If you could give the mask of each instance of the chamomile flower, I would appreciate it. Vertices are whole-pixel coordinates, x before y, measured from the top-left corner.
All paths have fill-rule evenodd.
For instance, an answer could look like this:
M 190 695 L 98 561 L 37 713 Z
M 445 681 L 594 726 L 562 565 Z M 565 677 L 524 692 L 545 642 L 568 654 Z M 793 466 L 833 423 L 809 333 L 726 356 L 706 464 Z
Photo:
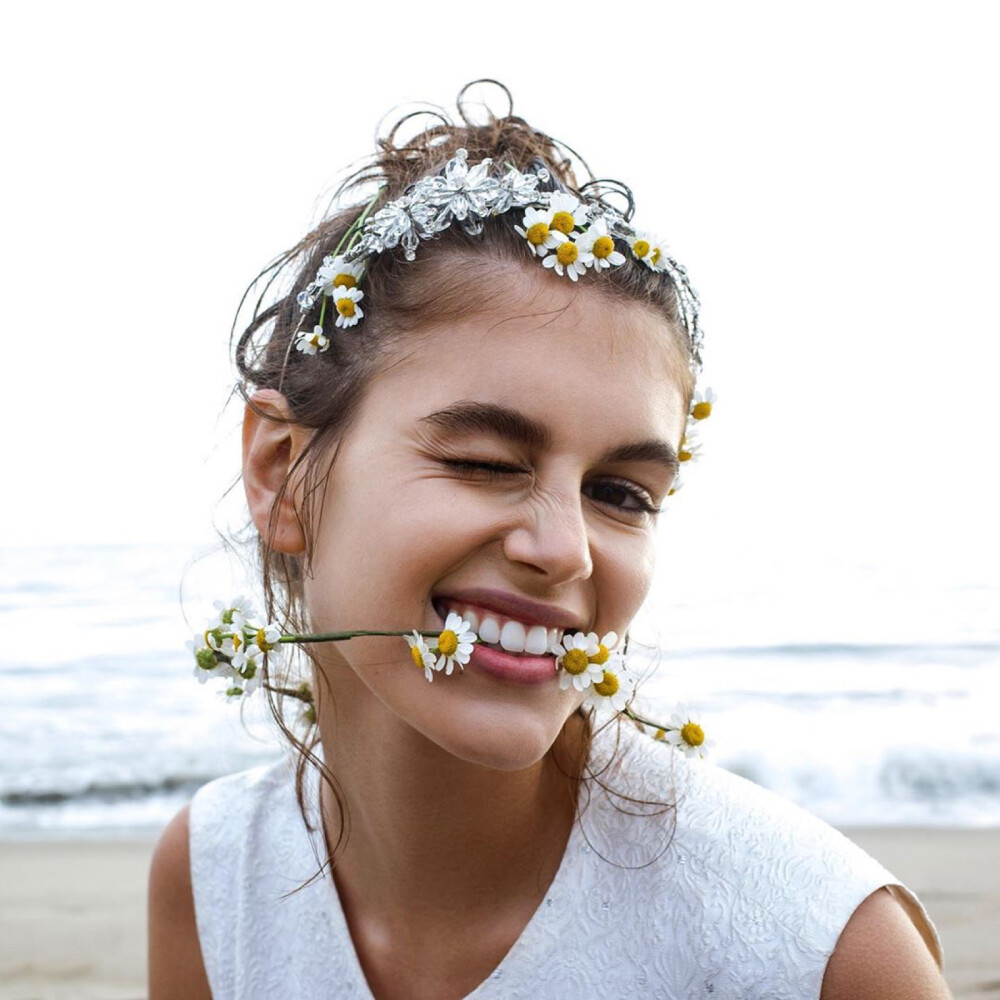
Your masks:
M 359 263 L 346 263 L 342 256 L 328 256 L 324 257 L 323 264 L 318 270 L 314 283 L 322 293 L 328 296 L 332 296 L 336 288 L 343 287 L 352 288 L 357 286 L 363 276 L 364 270 L 363 265 Z
M 258 622 L 250 622 L 246 627 L 254 632 L 251 638 L 254 644 L 262 652 L 268 652 L 272 650 L 281 650 L 281 629 L 276 622 L 270 622 L 266 625 L 262 625 Z
M 670 717 L 669 724 L 674 728 L 663 735 L 662 740 L 679 749 L 688 757 L 698 756 L 704 758 L 707 754 L 709 748 L 715 745 L 715 739 L 706 739 L 705 733 L 701 725 L 690 717 L 690 713 L 685 705 L 677 705 L 677 711 Z
M 194 657 L 195 663 L 192 674 L 203 684 L 211 678 L 230 675 L 231 671 L 229 664 L 224 660 L 219 660 L 214 650 L 205 644 L 204 635 L 197 635 L 185 644 Z
M 575 228 L 582 228 L 586 225 L 589 215 L 589 208 L 585 205 L 575 196 L 566 192 L 555 192 L 550 196 L 549 209 L 549 229 L 565 235 L 571 235 Z
M 592 632 L 587 634 L 587 639 L 597 647 L 597 652 L 589 657 L 591 662 L 603 667 L 607 662 L 613 653 L 617 652 L 619 640 L 616 632 L 611 631 L 599 639 L 596 633 Z
M 525 238 L 533 252 L 541 257 L 545 257 L 549 250 L 555 249 L 559 245 L 561 233 L 553 230 L 550 224 L 552 213 L 545 210 L 533 207 L 528 207 L 522 221 L 522 226 L 515 226 L 515 231 L 520 235 Z
M 585 691 L 590 684 L 601 680 L 603 676 L 602 666 L 591 659 L 599 654 L 599 647 L 595 635 L 579 632 L 564 635 L 562 641 L 553 644 L 551 651 L 555 656 L 561 690 L 567 690 L 571 685 L 578 691 Z
M 365 295 L 358 287 L 349 287 L 345 285 L 339 285 L 330 293 L 338 314 L 335 323 L 337 327 L 350 327 L 356 325 L 364 315 L 363 311 L 358 303 Z
M 601 679 L 593 683 L 583 703 L 586 708 L 592 707 L 600 711 L 610 709 L 617 712 L 622 712 L 633 698 L 636 684 L 634 676 L 625 667 L 623 658 L 619 655 L 614 655 L 603 666 Z
M 327 350 L 330 343 L 329 339 L 325 336 L 322 325 L 317 324 L 311 332 L 303 330 L 298 333 L 295 345 L 297 350 L 309 355 L 313 355 Z
M 627 236 L 626 239 L 632 250 L 633 255 L 651 269 L 655 268 L 652 258 L 652 254 L 654 249 L 654 242 L 652 237 L 645 233 L 638 232 L 633 236 Z
M 572 237 L 566 236 L 558 243 L 554 254 L 544 257 L 543 266 L 553 269 L 560 276 L 566 274 L 573 281 L 577 281 L 579 276 L 586 272 L 588 257 L 582 257 L 577 243 Z
M 685 434 L 677 454 L 678 461 L 682 463 L 698 460 L 700 458 L 702 445 L 693 435 Z
M 597 271 L 619 265 L 624 263 L 626 259 L 624 255 L 615 249 L 613 238 L 609 234 L 606 221 L 602 218 L 598 218 L 584 232 L 578 235 L 576 240 L 581 256 L 587 264 Z
M 654 240 L 651 247 L 648 257 L 648 261 L 644 261 L 655 271 L 662 271 L 665 269 L 666 255 L 661 242 Z
M 698 390 L 695 394 L 693 398 L 690 412 L 690 416 L 693 420 L 698 421 L 705 419 L 711 415 L 713 404 L 717 398 L 714 392 L 710 387 L 703 390 Z
M 210 622 L 207 629 L 215 630 L 220 628 L 225 631 L 241 629 L 248 619 L 256 617 L 249 599 L 242 595 L 239 595 L 231 601 L 228 607 L 218 600 L 213 603 L 218 613 Z
M 432 682 L 435 669 L 435 657 L 428 647 L 426 642 L 417 630 L 413 630 L 412 634 L 404 637 L 410 649 L 410 654 L 414 664 L 423 670 L 427 681 Z
M 445 626 L 438 638 L 434 652 L 439 655 L 435 665 L 436 670 L 444 670 L 447 676 L 452 674 L 456 662 L 462 670 L 470 656 L 477 637 L 470 624 L 454 612 L 449 612 L 445 621 Z

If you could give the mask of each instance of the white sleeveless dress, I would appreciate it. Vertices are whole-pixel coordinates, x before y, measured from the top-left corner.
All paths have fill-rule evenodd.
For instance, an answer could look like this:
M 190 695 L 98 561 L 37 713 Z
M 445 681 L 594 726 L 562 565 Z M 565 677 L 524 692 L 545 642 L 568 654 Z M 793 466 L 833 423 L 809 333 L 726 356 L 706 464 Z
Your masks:
M 544 899 L 516 942 L 491 975 L 468 995 L 469 1000 L 578 1000 L 582 997 L 706 1000 L 811 1000 L 819 997 L 826 964 L 848 919 L 862 900 L 886 885 L 911 918 L 939 966 L 943 959 L 938 934 L 918 898 L 874 859 L 826 823 L 788 801 L 707 761 L 693 760 L 623 724 L 618 763 L 602 777 L 615 791 L 677 804 L 676 810 L 641 818 L 618 811 L 615 803 L 636 811 L 595 786 L 581 823 L 574 824 L 561 864 Z M 326 854 L 318 811 L 319 775 L 308 769 L 308 809 L 317 830 L 307 833 L 295 800 L 293 762 L 288 758 L 209 782 L 195 793 L 190 810 L 191 876 L 201 950 L 214 1000 L 371 998 L 330 873 L 300 892 L 280 898 L 315 873 Z M 590 762 L 598 767 L 611 753 L 615 726 L 596 736 Z

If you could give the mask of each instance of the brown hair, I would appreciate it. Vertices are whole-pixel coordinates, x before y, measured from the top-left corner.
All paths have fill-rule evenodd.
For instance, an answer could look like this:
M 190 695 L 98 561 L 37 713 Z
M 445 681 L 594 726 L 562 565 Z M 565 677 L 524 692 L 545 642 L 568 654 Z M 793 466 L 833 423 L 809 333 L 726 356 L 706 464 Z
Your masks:
M 329 349 L 318 355 L 306 355 L 292 348 L 296 332 L 317 323 L 319 304 L 304 317 L 296 297 L 314 277 L 325 256 L 333 253 L 366 204 L 373 203 L 372 211 L 401 196 L 418 179 L 438 172 L 460 147 L 467 150 L 470 164 L 491 157 L 496 165 L 510 165 L 523 172 L 544 165 L 553 179 L 541 189 L 561 189 L 602 201 L 617 191 L 632 206 L 631 192 L 618 182 L 596 181 L 584 162 L 569 148 L 511 113 L 474 124 L 463 99 L 471 84 L 461 91 L 457 103 L 461 121 L 455 124 L 442 112 L 433 112 L 436 121 L 405 142 L 396 142 L 400 129 L 413 116 L 405 115 L 379 143 L 376 154 L 337 188 L 328 214 L 312 231 L 259 274 L 245 294 L 233 326 L 234 336 L 245 308 L 253 300 L 252 312 L 234 347 L 239 394 L 251 406 L 254 389 L 275 388 L 286 397 L 293 423 L 316 431 L 286 478 L 275 504 L 280 502 L 294 475 L 301 475 L 304 488 L 297 514 L 306 539 L 305 556 L 290 556 L 272 549 L 272 537 L 251 532 L 263 583 L 266 620 L 281 622 L 284 631 L 307 632 L 301 587 L 312 549 L 314 524 L 339 441 L 351 424 L 369 384 L 424 323 L 463 316 L 473 301 L 479 309 L 495 283 L 484 279 L 500 270 L 537 265 L 537 258 L 514 228 L 521 214 L 513 211 L 487 221 L 480 235 L 469 236 L 456 226 L 421 244 L 415 260 L 406 262 L 400 252 L 388 251 L 368 261 L 364 281 L 365 317 L 360 325 L 342 331 L 326 321 Z M 697 330 L 697 301 L 681 270 L 655 272 L 626 252 L 626 263 L 600 272 L 593 281 L 611 295 L 652 308 L 665 319 L 677 363 L 689 405 L 700 360 Z M 307 826 L 303 784 L 307 763 L 317 768 L 334 795 L 340 815 L 340 835 L 329 860 L 331 864 L 346 838 L 347 810 L 333 771 L 313 753 L 320 736 L 309 689 L 272 676 L 265 656 L 263 686 L 273 718 L 297 754 L 296 795 Z M 308 729 L 301 735 L 284 720 L 284 699 L 289 697 L 308 702 L 301 717 Z M 588 724 L 577 772 L 583 774 L 594 734 Z M 582 186 L 577 182 L 574 161 L 591 176 Z M 597 774 L 587 774 L 609 791 Z M 434 288 L 430 301 L 422 290 Z

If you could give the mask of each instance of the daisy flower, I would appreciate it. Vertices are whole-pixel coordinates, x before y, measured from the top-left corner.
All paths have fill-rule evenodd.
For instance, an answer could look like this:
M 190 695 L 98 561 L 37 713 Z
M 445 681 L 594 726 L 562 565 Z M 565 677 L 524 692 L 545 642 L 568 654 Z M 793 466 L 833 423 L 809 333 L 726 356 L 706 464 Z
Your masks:
M 280 650 L 281 629 L 275 622 L 264 625 L 255 622 L 248 624 L 248 628 L 253 631 L 252 642 L 262 651 Z
M 323 264 L 318 271 L 313 284 L 325 295 L 332 296 L 337 287 L 353 288 L 358 284 L 363 276 L 364 269 L 361 263 L 346 263 L 343 256 L 328 256 L 324 257 Z
M 314 355 L 320 352 L 326 351 L 329 347 L 330 341 L 324 334 L 322 325 L 316 325 L 312 332 L 304 331 L 300 331 L 297 337 L 295 346 L 297 350 L 310 355 Z
M 691 418 L 697 421 L 703 420 L 711 414 L 713 404 L 717 398 L 714 392 L 710 387 L 704 390 L 700 390 L 696 392 L 692 402 L 690 413 Z
M 578 276 L 586 272 L 589 258 L 581 255 L 579 246 L 572 237 L 566 237 L 557 244 L 554 254 L 544 257 L 543 266 L 554 269 L 557 274 L 561 276 L 565 273 L 574 281 L 578 280 Z
M 555 249 L 559 244 L 560 233 L 552 231 L 550 224 L 551 220 L 551 212 L 534 207 L 528 207 L 522 221 L 523 226 L 515 226 L 515 231 L 526 239 L 532 250 L 540 257 L 545 257 L 549 250 Z
M 597 647 L 597 652 L 589 657 L 590 662 L 603 667 L 607 662 L 610 656 L 615 652 L 618 645 L 618 637 L 616 632 L 612 631 L 605 634 L 603 638 L 598 639 L 597 633 L 592 632 L 587 634 L 587 638 L 591 643 Z
M 364 314 L 358 303 L 363 298 L 364 294 L 359 288 L 339 285 L 331 293 L 338 315 L 334 325 L 338 327 L 349 327 L 357 324 Z
M 575 228 L 583 228 L 586 224 L 589 214 L 589 208 L 585 205 L 575 196 L 566 192 L 556 192 L 551 195 L 549 205 L 549 229 L 568 236 L 572 234 Z
M 576 240 L 581 255 L 594 270 L 606 269 L 624 263 L 626 259 L 624 255 L 615 249 L 613 239 L 608 231 L 606 220 L 602 218 L 598 218 L 582 233 L 578 235 Z
M 236 631 L 242 629 L 247 620 L 256 616 L 248 598 L 241 595 L 233 599 L 227 607 L 221 601 L 215 600 L 214 605 L 218 613 L 215 618 L 211 620 L 208 626 L 209 632 L 220 628 L 224 631 L 232 630 Z
M 583 703 L 586 708 L 593 707 L 599 711 L 609 708 L 617 712 L 623 711 L 634 696 L 636 683 L 634 676 L 625 667 L 623 658 L 619 655 L 611 658 L 602 668 L 602 678 L 594 682 Z
M 647 233 L 636 233 L 635 235 L 626 237 L 627 242 L 628 242 L 634 256 L 653 270 L 655 266 L 652 260 L 652 253 L 654 249 L 654 244 L 652 239 Z
M 432 683 L 435 666 L 435 657 L 428 647 L 424 639 L 417 630 L 413 630 L 412 634 L 404 637 L 410 649 L 410 655 L 415 665 L 423 670 L 427 680 Z
M 438 638 L 435 653 L 440 654 L 435 665 L 436 670 L 444 670 L 448 676 L 452 673 L 456 662 L 461 670 L 468 661 L 477 637 L 470 624 L 454 612 L 449 612 L 445 621 L 445 626 Z
M 559 677 L 560 689 L 565 690 L 572 686 L 578 691 L 584 691 L 592 683 L 603 679 L 603 669 L 601 665 L 593 662 L 591 658 L 599 654 L 599 647 L 592 634 L 576 633 L 564 635 L 562 641 L 553 644 L 551 651 L 556 656 L 556 666 L 560 673 Z
M 669 723 L 674 729 L 665 733 L 662 739 L 680 750 L 689 758 L 696 755 L 703 758 L 707 755 L 708 749 L 716 744 L 714 739 L 707 739 L 701 725 L 690 718 L 690 714 L 684 705 L 678 705 L 678 710 L 671 717 Z
M 186 643 L 195 660 L 193 674 L 202 685 L 210 678 L 229 675 L 231 670 L 227 662 L 218 660 L 213 649 L 206 646 L 202 635 L 197 635 Z

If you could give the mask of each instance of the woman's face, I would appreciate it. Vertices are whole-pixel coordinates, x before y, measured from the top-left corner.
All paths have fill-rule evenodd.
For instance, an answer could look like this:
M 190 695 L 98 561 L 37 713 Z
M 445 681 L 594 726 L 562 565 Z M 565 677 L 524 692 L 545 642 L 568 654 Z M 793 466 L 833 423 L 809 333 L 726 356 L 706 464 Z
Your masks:
M 474 608 L 482 617 L 505 598 L 524 598 L 549 608 L 493 608 L 499 626 L 510 620 L 623 635 L 647 593 L 654 567 L 656 518 L 642 509 L 645 500 L 657 508 L 667 495 L 676 470 L 662 458 L 679 444 L 686 420 L 685 363 L 663 319 L 639 304 L 624 303 L 598 290 L 531 269 L 517 269 L 516 296 L 500 297 L 501 305 L 421 330 L 368 389 L 356 418 L 342 440 L 328 480 L 304 594 L 313 629 L 441 629 L 448 609 Z M 444 750 L 465 760 L 507 770 L 525 768 L 544 756 L 584 695 L 560 688 L 553 664 L 534 683 L 498 676 L 473 662 L 449 676 L 439 672 L 429 684 L 401 637 L 378 637 L 312 647 L 329 679 L 338 713 L 356 711 L 373 720 L 395 716 Z M 500 466 L 493 473 L 460 462 Z M 365 703 L 344 705 L 343 696 Z

